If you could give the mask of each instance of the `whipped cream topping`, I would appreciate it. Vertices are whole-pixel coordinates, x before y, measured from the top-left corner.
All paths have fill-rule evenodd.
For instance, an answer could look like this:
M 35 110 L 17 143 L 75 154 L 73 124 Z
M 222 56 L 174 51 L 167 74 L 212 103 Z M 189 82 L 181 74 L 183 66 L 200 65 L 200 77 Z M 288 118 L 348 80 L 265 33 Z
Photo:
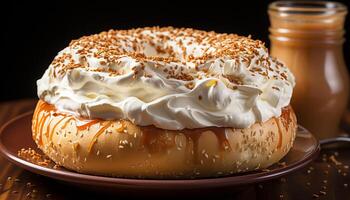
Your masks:
M 209 127 L 222 127 L 245 128 L 257 122 L 264 122 L 273 117 L 277 117 L 281 115 L 282 108 L 289 105 L 295 83 L 294 78 L 289 69 L 276 60 L 270 57 L 263 43 L 257 40 L 232 34 L 221 34 L 190 29 L 163 28 L 153 27 L 119 31 L 113 30 L 75 40 L 58 54 L 44 74 L 37 82 L 39 98 L 55 106 L 59 111 L 69 113 L 79 117 L 90 119 L 99 118 L 108 120 L 117 119 L 127 119 L 138 125 L 145 126 L 150 124 L 163 129 L 176 130 Z

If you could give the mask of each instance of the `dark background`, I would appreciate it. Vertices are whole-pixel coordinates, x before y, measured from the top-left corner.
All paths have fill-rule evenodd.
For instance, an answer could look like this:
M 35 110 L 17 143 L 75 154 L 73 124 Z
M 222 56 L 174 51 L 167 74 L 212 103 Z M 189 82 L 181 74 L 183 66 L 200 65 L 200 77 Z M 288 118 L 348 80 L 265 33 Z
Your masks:
M 267 13 L 267 6 L 270 1 L 262 0 L 255 0 L 235 1 L 231 0 L 231 4 L 212 1 L 206 5 L 205 0 L 195 6 L 189 6 L 189 2 L 185 3 L 176 1 L 153 3 L 141 4 L 131 1 L 131 5 L 121 4 L 119 0 L 114 3 L 101 1 L 77 3 L 58 1 L 37 2 L 33 1 L 21 2 L 12 1 L 6 6 L 2 5 L 4 23 L 2 24 L 3 52 L 1 58 L 1 65 L 3 69 L 0 76 L 1 94 L 0 101 L 36 97 L 36 80 L 40 78 L 58 51 L 67 46 L 72 39 L 110 29 L 124 29 L 155 25 L 164 26 L 188 27 L 219 32 L 235 33 L 246 36 L 251 34 L 253 38 L 263 40 L 269 45 L 268 38 L 268 29 L 269 23 Z M 348 41 L 344 46 L 344 53 L 348 68 L 350 65 L 350 57 L 349 16 L 347 16 L 346 29 L 346 37 Z M 349 0 L 342 0 L 346 4 L 349 8 Z

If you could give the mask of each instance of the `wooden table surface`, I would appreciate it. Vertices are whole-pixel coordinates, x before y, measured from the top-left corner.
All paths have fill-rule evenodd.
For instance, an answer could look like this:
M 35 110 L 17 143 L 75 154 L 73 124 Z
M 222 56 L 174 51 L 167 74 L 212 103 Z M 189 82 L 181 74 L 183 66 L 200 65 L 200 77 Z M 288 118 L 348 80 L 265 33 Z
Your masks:
M 334 149 L 323 150 L 318 159 L 305 168 L 293 174 L 274 180 L 265 182 L 258 184 L 246 186 L 238 192 L 233 190 L 232 194 L 226 194 L 221 198 L 226 199 L 335 199 L 343 200 L 350 199 L 350 146 L 348 145 Z M 5 159 L 0 156 L 0 200 L 5 199 L 83 199 L 125 199 L 125 196 L 121 197 L 116 194 L 109 194 L 108 196 L 100 192 L 94 192 L 75 187 L 62 182 L 31 173 L 16 166 L 10 163 Z M 0 125 L 19 114 L 33 109 L 37 100 L 29 99 L 0 103 Z M 169 198 L 176 198 L 176 194 L 169 194 Z M 345 120 L 350 122 L 350 115 L 346 115 Z

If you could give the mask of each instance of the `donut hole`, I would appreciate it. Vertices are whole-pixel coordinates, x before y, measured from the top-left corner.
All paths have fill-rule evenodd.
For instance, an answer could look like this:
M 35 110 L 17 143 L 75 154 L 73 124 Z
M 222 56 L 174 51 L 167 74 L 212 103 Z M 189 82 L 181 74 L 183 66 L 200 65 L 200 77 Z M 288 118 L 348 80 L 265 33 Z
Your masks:
M 143 54 L 147 57 L 157 57 L 168 58 L 172 56 L 170 55 L 164 50 L 163 46 L 158 45 L 156 46 L 152 46 L 151 44 L 147 43 L 146 43 L 142 45 L 143 50 L 139 52 Z

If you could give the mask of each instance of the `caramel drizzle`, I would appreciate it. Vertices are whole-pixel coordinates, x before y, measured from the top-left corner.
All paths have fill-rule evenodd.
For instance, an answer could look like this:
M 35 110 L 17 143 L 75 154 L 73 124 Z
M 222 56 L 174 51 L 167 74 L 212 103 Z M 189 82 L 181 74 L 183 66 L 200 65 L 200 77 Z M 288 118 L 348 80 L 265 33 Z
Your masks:
M 50 132 L 50 130 L 51 124 L 53 120 L 51 118 L 51 114 L 50 116 L 50 120 L 46 129 L 46 133 L 45 134 L 46 138 L 49 138 Z M 56 123 L 55 127 L 57 125 Z
M 52 113 L 51 111 L 55 110 L 54 106 L 41 101 L 40 100 L 37 107 L 35 110 L 33 117 L 34 118 L 36 119 L 33 129 L 35 132 L 35 134 L 40 133 L 38 144 L 41 145 L 43 144 L 43 133 L 44 125 L 49 118 L 48 126 L 46 127 L 46 131 L 44 135 L 51 141 L 55 131 L 59 124 L 62 124 L 62 122 L 66 119 L 61 128 L 64 129 L 68 126 L 69 122 L 70 122 L 75 119 L 74 118 L 69 116 L 68 120 L 65 115 L 61 114 L 59 114 L 64 116 L 59 120 L 55 124 L 51 129 L 51 124 L 53 120 L 52 115 L 57 113 Z M 112 124 L 112 121 L 110 121 L 100 128 L 100 129 L 95 135 L 92 140 L 92 141 L 89 146 L 88 151 L 90 152 L 96 142 L 98 137 Z M 93 120 L 89 122 L 80 126 L 76 126 L 77 128 L 77 132 L 88 129 L 93 125 L 98 123 L 101 121 L 99 120 Z M 40 120 L 38 120 L 38 116 L 41 112 L 45 112 Z
M 39 102 L 35 110 L 34 114 L 33 119 L 35 119 L 35 122 L 34 120 L 32 121 L 33 125 L 33 131 L 35 131 L 33 135 L 33 139 L 35 140 L 37 132 L 37 129 L 39 121 L 38 116 L 41 111 L 45 105 L 45 104 L 40 101 Z
M 38 113 L 42 110 L 45 105 L 46 104 L 41 101 L 39 101 L 38 105 L 37 105 L 35 110 L 34 112 L 34 116 L 37 120 Z
M 43 125 L 44 125 L 46 120 L 50 115 L 51 114 L 46 112 L 42 115 L 44 115 L 39 122 L 38 126 L 39 124 L 38 128 L 40 128 L 39 133 L 41 133 L 43 129 Z
M 171 138 L 170 140 L 168 136 L 164 135 L 164 130 L 157 128 L 153 126 L 148 126 L 144 127 L 141 127 L 142 133 L 142 142 L 143 146 L 151 153 L 164 152 L 175 145 L 175 137 L 177 135 L 170 131 Z M 211 128 L 192 129 L 186 129 L 181 132 L 186 136 L 188 143 L 192 143 L 192 149 L 190 149 L 190 144 L 186 145 L 186 151 L 193 151 L 194 155 L 194 161 L 198 163 L 198 156 L 200 153 L 198 149 L 200 135 L 205 132 L 210 131 L 215 134 L 218 140 L 219 144 L 221 150 L 227 150 L 232 151 L 225 132 L 225 128 L 219 128 L 209 127 Z M 40 133 L 42 134 L 43 126 L 50 116 L 50 121 L 46 130 L 46 137 L 51 141 L 55 131 L 59 124 L 63 124 L 61 128 L 65 129 L 71 120 L 78 120 L 70 116 L 64 123 L 66 116 L 59 120 L 57 122 L 52 128 L 51 133 L 50 132 L 52 120 L 51 116 L 52 114 L 51 110 L 55 110 L 54 106 L 51 105 L 44 102 L 40 102 L 37 107 L 35 111 L 34 115 L 37 121 L 33 127 L 37 134 L 40 126 Z M 113 121 L 109 121 L 103 125 L 102 124 L 101 120 L 95 119 L 77 127 L 77 132 L 88 129 L 95 124 L 101 123 L 102 127 L 97 131 L 88 147 L 88 152 L 92 152 L 91 151 L 98 138 L 106 129 L 112 125 Z M 43 110 L 45 115 L 38 122 L 38 116 Z M 124 129 L 126 125 L 122 123 L 120 129 Z M 40 137 L 39 144 L 42 145 L 42 135 Z M 118 130 L 116 131 L 120 132 L 123 130 Z M 191 154 L 193 153 L 189 152 Z
M 65 129 L 69 123 L 69 122 L 73 120 L 72 116 L 71 118 L 70 118 L 63 124 L 62 129 Z
M 280 149 L 282 145 L 282 133 L 281 128 L 279 122 L 280 121 L 276 118 L 273 119 L 275 120 L 278 130 L 279 136 L 279 140 L 277 145 L 277 149 Z
M 46 103 L 41 103 L 36 109 L 34 114 L 36 119 L 36 121 L 34 129 L 36 132 L 37 133 L 40 126 L 38 125 L 42 123 L 43 118 L 40 119 L 38 123 L 38 116 L 42 111 L 46 113 L 43 114 L 49 113 L 51 111 L 55 110 L 54 106 L 51 105 Z
M 293 112 L 292 108 L 289 106 L 285 108 L 283 108 L 282 113 L 280 119 L 281 117 L 281 122 L 283 123 L 283 127 L 285 127 L 288 132 L 288 130 L 292 120 L 291 117 L 291 112 Z M 279 120 L 276 118 L 274 118 L 274 119 L 276 123 L 278 128 L 279 138 L 279 139 L 277 147 L 278 149 L 281 148 L 282 144 L 282 139 L 283 135 L 282 132 L 282 128 L 281 128 Z
M 63 117 L 53 126 L 50 136 L 49 134 L 49 140 L 51 141 L 57 127 L 64 119 L 65 119 L 67 118 Z M 68 118 L 67 122 L 69 120 Z
M 212 129 L 212 131 L 216 136 L 219 142 L 219 144 L 221 148 L 221 150 L 225 150 L 230 151 L 232 150 L 227 137 L 225 131 L 227 129 L 223 128 L 221 128 L 220 127 L 219 132 L 214 132 Z
M 292 120 L 291 116 L 291 112 L 293 112 L 292 108 L 290 106 L 286 108 L 283 108 L 281 116 L 282 122 L 287 131 L 288 131 L 290 125 Z
M 40 131 L 38 132 L 40 133 L 39 138 L 39 144 L 42 145 L 43 143 L 43 137 L 42 139 L 43 135 L 43 131 L 42 133 L 44 125 L 47 119 L 50 115 L 50 113 L 44 113 L 45 116 L 42 117 L 41 123 L 39 122 Z
M 89 128 L 93 125 L 98 123 L 101 121 L 96 119 L 94 120 L 92 120 L 87 123 L 83 124 L 84 125 L 77 126 L 77 128 L 79 131 L 88 129 Z
M 36 121 L 34 129 L 35 131 L 35 137 L 38 135 L 36 135 L 38 132 L 40 127 L 40 131 L 39 140 L 38 142 L 40 146 L 41 145 L 43 144 L 43 130 L 44 124 L 45 124 L 48 117 L 52 118 L 51 117 L 51 111 L 55 110 L 54 106 L 53 106 L 49 104 L 43 103 L 39 105 L 38 110 L 36 114 L 36 119 L 38 119 L 38 115 L 42 112 L 44 112 L 43 116 L 39 121 L 39 122 Z M 50 126 L 49 124 L 48 126 Z
M 43 120 L 44 120 L 44 117 L 42 117 L 35 125 L 35 129 L 34 127 L 35 131 L 35 138 L 34 139 L 36 140 L 37 135 L 39 132 L 38 131 L 40 130 L 38 130 L 40 126 L 38 125 L 41 125 Z M 41 113 L 37 114 L 40 115 L 40 114 Z M 43 141 L 38 141 L 41 142 L 42 142 Z M 39 143 L 41 144 L 43 143 Z
M 187 156 L 188 155 L 192 155 L 193 152 L 193 160 L 195 163 L 199 163 L 198 153 L 199 155 L 198 149 L 199 139 L 201 132 L 198 132 L 196 131 L 192 133 L 185 133 L 188 143 L 189 143 L 190 141 L 193 146 L 192 149 L 190 149 L 188 144 L 186 147 Z
M 103 125 L 100 129 L 94 136 L 91 143 L 90 144 L 88 148 L 88 152 L 90 153 L 94 145 L 97 141 L 98 137 L 109 127 L 111 126 L 112 122 L 113 121 L 109 121 L 104 125 Z

